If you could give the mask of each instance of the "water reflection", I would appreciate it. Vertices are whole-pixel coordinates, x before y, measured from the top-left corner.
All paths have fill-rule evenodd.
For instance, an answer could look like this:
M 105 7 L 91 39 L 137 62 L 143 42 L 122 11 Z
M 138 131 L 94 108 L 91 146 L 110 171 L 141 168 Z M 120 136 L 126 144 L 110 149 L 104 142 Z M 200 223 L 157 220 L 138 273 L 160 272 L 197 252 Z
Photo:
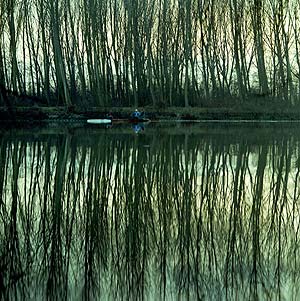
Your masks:
M 0 132 L 0 299 L 115 299 L 119 300 L 200 299 L 254 299 L 295 298 L 299 293 L 299 204 L 299 140 L 297 128 L 229 128 L 198 125 L 167 129 L 159 125 L 148 128 L 142 135 L 135 135 L 132 129 L 82 129 L 60 130 L 54 129 L 4 131 Z

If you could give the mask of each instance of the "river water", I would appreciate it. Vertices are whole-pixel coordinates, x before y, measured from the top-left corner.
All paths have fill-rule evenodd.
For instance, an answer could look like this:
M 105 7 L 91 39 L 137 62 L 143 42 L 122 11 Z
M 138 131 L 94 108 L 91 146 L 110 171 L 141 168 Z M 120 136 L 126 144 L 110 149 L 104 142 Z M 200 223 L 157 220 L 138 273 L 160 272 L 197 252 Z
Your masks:
M 300 166 L 300 125 L 285 123 L 182 123 L 166 123 L 149 123 L 143 127 L 124 125 L 109 127 L 80 125 L 71 127 L 59 124 L 48 127 L 8 128 L 0 130 L 0 299 L 17 300 L 55 299 L 72 300 L 90 299 L 95 300 L 252 300 L 295 299 L 300 293 L 300 236 L 299 232 L 300 194 L 299 178 Z

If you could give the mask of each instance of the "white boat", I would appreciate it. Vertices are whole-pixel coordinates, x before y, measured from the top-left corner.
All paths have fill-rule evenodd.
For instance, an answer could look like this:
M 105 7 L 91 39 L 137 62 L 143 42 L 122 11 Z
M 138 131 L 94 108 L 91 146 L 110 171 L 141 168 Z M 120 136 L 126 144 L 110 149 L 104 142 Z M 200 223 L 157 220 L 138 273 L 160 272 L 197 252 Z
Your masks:
M 89 119 L 88 118 L 87 123 L 94 124 L 110 124 L 112 122 L 111 119 Z

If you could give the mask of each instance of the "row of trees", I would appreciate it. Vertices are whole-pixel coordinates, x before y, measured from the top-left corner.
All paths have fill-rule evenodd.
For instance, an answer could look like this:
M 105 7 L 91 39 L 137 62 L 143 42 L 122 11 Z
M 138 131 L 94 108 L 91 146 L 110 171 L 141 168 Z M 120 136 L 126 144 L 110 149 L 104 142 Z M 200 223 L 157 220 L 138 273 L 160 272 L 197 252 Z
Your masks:
M 0 4 L 0 82 L 2 94 L 8 91 L 19 94 L 38 96 L 48 104 L 63 104 L 68 106 L 74 104 L 105 106 L 116 105 L 203 105 L 204 101 L 213 102 L 214 99 L 234 96 L 242 101 L 254 95 L 264 96 L 271 95 L 291 104 L 296 104 L 300 100 L 299 9 L 300 1 L 272 0 L 224 0 L 220 1 L 210 0 L 58 0 L 3 0 Z

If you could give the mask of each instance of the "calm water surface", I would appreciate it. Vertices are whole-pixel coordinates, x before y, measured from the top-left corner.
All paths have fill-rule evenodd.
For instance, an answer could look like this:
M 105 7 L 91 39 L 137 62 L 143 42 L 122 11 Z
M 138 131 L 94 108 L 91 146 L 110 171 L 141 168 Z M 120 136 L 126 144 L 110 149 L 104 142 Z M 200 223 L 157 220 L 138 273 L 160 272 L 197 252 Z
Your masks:
M 140 129 L 124 126 L 108 128 L 81 126 L 69 128 L 65 126 L 23 129 L 0 129 L 0 299 L 11 300 L 61 299 L 74 300 L 90 299 L 95 300 L 253 300 L 296 299 L 300 294 L 300 236 L 299 232 L 300 194 L 299 178 L 300 166 L 300 125 L 294 124 L 182 124 L 148 124 Z

